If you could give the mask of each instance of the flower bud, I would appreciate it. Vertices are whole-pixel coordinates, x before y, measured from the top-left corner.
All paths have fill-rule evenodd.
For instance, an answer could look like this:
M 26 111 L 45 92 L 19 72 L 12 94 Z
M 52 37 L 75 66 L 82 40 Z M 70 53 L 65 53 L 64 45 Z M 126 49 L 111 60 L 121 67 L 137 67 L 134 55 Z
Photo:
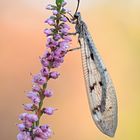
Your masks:
M 32 140 L 32 137 L 31 137 L 29 132 L 23 131 L 25 132 L 20 132 L 17 136 L 17 140 Z
M 33 84 L 32 88 L 33 92 L 40 92 L 41 91 L 41 87 L 37 84 Z
M 53 10 L 53 14 L 56 15 L 58 14 L 58 11 L 57 10 Z
M 65 1 L 63 2 L 62 3 L 62 7 L 63 7 L 68 3 Z
M 52 115 L 56 109 L 51 107 L 46 107 L 48 108 L 44 108 L 44 110 L 43 110 L 45 114 L 50 115 Z
M 51 10 L 53 10 L 53 8 L 51 4 L 48 4 L 46 8 L 46 9 Z
M 17 124 L 18 127 L 20 131 L 24 131 L 25 130 L 25 126 L 22 122 L 22 124 Z
M 47 97 L 51 97 L 53 94 L 52 90 L 47 89 L 46 91 L 45 89 L 44 95 Z
M 19 119 L 22 120 L 24 120 L 26 116 L 28 113 L 23 113 L 19 115 Z
M 51 35 L 53 32 L 49 29 L 45 29 L 44 32 L 47 36 Z
M 49 62 L 46 58 L 42 57 L 44 58 L 41 58 L 41 63 L 44 67 L 48 67 L 49 66 Z
M 53 19 L 49 18 L 44 22 L 47 23 L 50 25 L 54 25 L 55 23 Z
M 34 122 L 38 121 L 38 116 L 35 114 L 28 114 L 28 119 L 30 122 Z
M 33 82 L 38 84 L 41 85 L 45 84 L 46 82 L 46 78 L 44 77 L 39 73 L 33 76 Z
M 60 20 L 64 22 L 67 22 L 69 20 L 65 17 L 62 17 Z
M 33 111 L 34 109 L 34 105 L 32 104 L 22 104 L 24 105 L 24 109 L 28 111 Z
M 48 68 L 43 67 L 40 72 L 41 72 L 41 75 L 47 77 L 49 75 L 49 71 Z
M 57 79 L 60 74 L 61 73 L 55 72 L 51 72 L 50 74 L 50 78 L 55 79 Z

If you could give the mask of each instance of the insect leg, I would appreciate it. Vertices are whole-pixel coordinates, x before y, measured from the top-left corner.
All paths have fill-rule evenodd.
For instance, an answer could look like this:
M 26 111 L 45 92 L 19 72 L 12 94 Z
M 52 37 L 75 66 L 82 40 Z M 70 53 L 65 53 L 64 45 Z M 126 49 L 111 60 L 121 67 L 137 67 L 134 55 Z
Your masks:
M 77 48 L 70 49 L 66 52 L 68 52 L 81 49 L 81 47 L 75 47 Z
M 78 32 L 73 32 L 75 33 L 68 33 L 68 35 L 73 35 L 73 36 L 78 34 Z

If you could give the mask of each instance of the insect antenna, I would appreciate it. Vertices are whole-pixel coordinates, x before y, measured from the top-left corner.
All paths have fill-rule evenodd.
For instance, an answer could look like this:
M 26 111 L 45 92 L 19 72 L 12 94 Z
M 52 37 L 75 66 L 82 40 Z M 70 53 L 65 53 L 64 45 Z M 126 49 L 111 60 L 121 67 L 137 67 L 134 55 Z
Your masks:
M 77 7 L 74 15 L 76 15 L 77 12 L 79 8 L 80 2 L 80 0 L 78 0 Z
M 75 16 L 79 8 L 80 2 L 80 0 L 76 0 L 78 1 L 75 13 L 74 14 L 73 16 L 71 13 L 67 13 L 73 18 L 71 20 L 75 21 L 74 20 L 76 19 Z
M 68 12 L 67 14 L 72 18 L 70 19 L 65 15 L 64 15 L 70 23 L 75 24 L 74 20 L 77 19 L 76 16 L 76 14 L 79 8 L 80 0 L 76 0 L 78 1 L 75 13 L 74 14 L 73 16 L 72 14 Z

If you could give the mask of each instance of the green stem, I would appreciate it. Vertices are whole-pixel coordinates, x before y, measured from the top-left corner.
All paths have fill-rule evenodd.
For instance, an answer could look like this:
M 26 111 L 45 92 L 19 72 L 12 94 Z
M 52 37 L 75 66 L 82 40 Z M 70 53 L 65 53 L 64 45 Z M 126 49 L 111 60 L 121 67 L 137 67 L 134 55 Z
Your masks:
M 47 87 L 47 83 L 46 82 L 43 86 L 42 93 L 41 91 L 40 96 L 41 102 L 40 100 L 38 111 L 37 109 L 38 121 L 36 122 L 36 126 L 39 126 L 41 115 L 42 117 L 42 109 L 44 98 L 45 98 L 44 93 Z

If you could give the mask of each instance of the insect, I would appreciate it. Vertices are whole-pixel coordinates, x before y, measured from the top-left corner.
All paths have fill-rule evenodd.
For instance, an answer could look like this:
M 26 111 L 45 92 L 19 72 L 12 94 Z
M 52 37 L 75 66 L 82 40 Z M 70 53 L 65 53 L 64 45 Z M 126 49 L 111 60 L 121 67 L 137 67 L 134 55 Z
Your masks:
M 78 0 L 78 4 L 77 9 L 74 15 L 75 24 L 76 24 L 75 28 L 78 35 L 78 40 L 81 47 L 82 56 L 83 68 L 86 86 L 89 104 L 93 120 L 101 132 L 111 137 L 113 137 L 115 133 L 117 126 L 117 102 L 115 90 L 112 81 L 104 64 L 101 57 L 98 52 L 96 48 L 94 43 L 85 23 L 81 18 L 81 16 L 80 12 L 77 12 L 79 5 L 80 0 Z

